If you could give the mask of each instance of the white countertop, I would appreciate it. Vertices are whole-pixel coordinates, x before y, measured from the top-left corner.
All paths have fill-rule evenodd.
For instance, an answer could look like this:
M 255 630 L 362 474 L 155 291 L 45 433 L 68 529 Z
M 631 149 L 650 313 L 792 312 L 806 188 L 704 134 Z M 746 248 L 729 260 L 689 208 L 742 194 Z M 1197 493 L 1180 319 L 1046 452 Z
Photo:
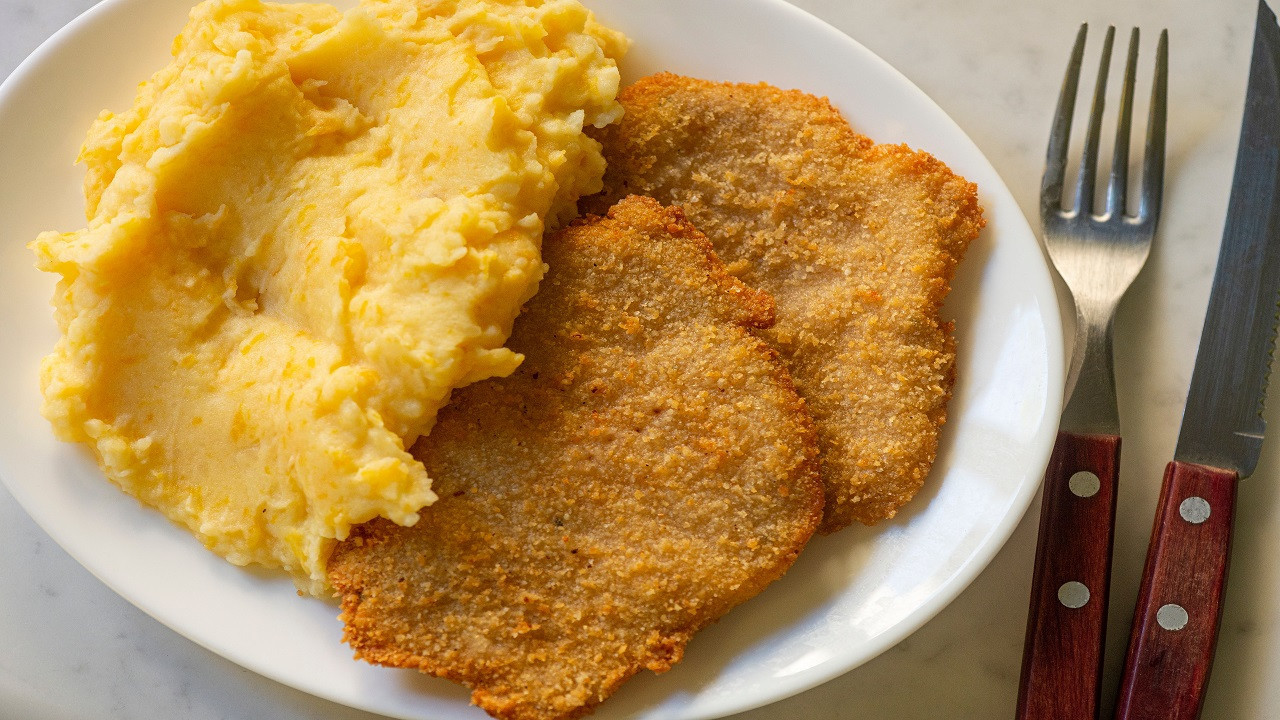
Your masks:
M 943 107 L 987 154 L 1035 226 L 1044 143 L 1061 75 L 1078 22 L 1142 27 L 1149 44 L 1160 26 L 1170 29 L 1171 91 L 1165 209 L 1151 259 L 1126 299 L 1116 322 L 1117 378 L 1124 439 L 1104 706 L 1110 710 L 1163 468 L 1173 452 L 1222 228 L 1239 125 L 1255 8 L 1252 0 L 936 0 L 795 0 L 799 5 L 851 35 L 903 72 Z M 115 595 L 54 544 L 0 488 L 0 720 L 143 718 L 363 719 L 375 716 L 330 704 L 257 676 L 180 637 Z M 752 720 L 876 718 L 994 718 L 1011 716 L 1015 705 L 1038 514 L 1037 502 L 987 570 L 939 616 L 886 654 L 814 690 L 739 717 Z M 1241 486 L 1232 569 L 1214 670 L 1203 717 L 1218 720 L 1259 720 L 1280 717 L 1280 576 L 1270 548 L 1280 547 L 1280 440 L 1267 443 L 1255 476 Z M 92 4 L 94 0 L 0 0 L 0 79 L 55 30 Z M 1280 402 L 1273 396 L 1267 418 L 1280 428 Z

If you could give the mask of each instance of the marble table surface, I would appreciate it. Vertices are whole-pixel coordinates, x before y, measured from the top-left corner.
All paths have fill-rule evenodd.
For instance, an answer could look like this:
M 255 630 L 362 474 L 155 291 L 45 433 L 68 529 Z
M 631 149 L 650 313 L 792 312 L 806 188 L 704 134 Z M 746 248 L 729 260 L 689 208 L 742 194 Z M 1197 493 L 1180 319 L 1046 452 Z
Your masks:
M 1252 0 L 983 0 L 794 0 L 880 54 L 936 100 L 984 151 L 1034 221 L 1047 127 L 1063 68 L 1078 22 L 1153 30 L 1168 27 L 1172 51 L 1169 141 L 1164 215 L 1151 259 L 1123 305 L 1116 323 L 1117 372 L 1124 442 L 1104 706 L 1109 715 L 1163 468 L 1172 455 L 1223 223 L 1241 111 L 1255 8 Z M 0 720 L 135 718 L 367 719 L 374 716 L 308 696 L 246 671 L 175 634 L 116 596 L 53 543 L 0 487 Z M 805 718 L 993 718 L 1011 715 L 1015 704 L 1038 513 L 1038 501 L 985 572 L 933 621 L 882 656 L 814 690 L 738 717 L 746 720 Z M 1280 440 L 1271 439 L 1253 478 L 1242 484 L 1225 614 L 1204 716 L 1216 720 L 1280 718 L 1280 577 L 1273 549 L 1280 547 Z M 5 76 L 42 41 L 94 0 L 0 0 L 0 78 Z M 1280 420 L 1280 398 L 1273 397 L 1267 416 Z

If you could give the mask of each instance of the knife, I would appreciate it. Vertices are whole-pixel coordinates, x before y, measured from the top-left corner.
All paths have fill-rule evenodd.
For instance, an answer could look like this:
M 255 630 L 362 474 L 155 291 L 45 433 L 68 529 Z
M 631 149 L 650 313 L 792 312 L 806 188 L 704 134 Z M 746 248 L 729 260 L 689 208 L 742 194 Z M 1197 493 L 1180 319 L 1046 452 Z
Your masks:
M 1134 618 L 1115 716 L 1116 720 L 1179 720 L 1199 718 L 1214 653 L 1226 582 L 1238 480 L 1253 473 L 1258 460 L 1265 427 L 1262 410 L 1275 340 L 1280 294 L 1280 96 L 1280 28 L 1272 11 L 1260 1 L 1244 113 L 1224 233 L 1174 460 L 1166 467 Z

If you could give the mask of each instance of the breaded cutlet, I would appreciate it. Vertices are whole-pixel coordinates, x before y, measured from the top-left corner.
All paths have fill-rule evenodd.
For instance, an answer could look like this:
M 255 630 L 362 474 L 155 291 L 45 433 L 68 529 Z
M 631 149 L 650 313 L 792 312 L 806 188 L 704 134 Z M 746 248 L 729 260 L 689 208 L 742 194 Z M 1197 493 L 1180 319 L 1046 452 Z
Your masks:
M 440 498 L 408 529 L 381 519 L 356 528 L 331 557 L 328 578 L 341 595 L 344 638 L 361 658 L 377 664 L 415 668 L 471 687 L 473 702 L 496 717 L 514 720 L 560 720 L 583 716 L 643 667 L 661 673 L 678 661 L 693 634 L 782 575 L 820 523 L 823 492 L 816 471 L 816 438 L 806 409 L 774 351 L 749 331 L 772 323 L 773 301 L 726 274 L 707 240 L 674 208 L 664 208 L 650 198 L 628 197 L 609 210 L 606 218 L 586 217 L 544 241 L 544 257 L 551 270 L 515 325 L 508 345 L 526 356 L 515 374 L 457 389 L 431 433 L 412 449 L 429 473 Z
M 622 120 L 593 134 L 603 142 L 607 164 L 604 193 L 579 203 L 586 211 L 597 211 L 629 193 L 643 194 L 683 208 L 694 225 L 706 233 L 733 276 L 776 297 L 778 322 L 763 334 L 784 359 L 817 424 L 826 502 L 822 531 L 830 532 L 857 520 L 869 525 L 890 517 L 920 489 L 933 463 L 954 380 L 955 351 L 951 325 L 940 320 L 939 311 L 961 255 L 985 224 L 974 186 L 929 155 L 901 145 L 878 145 L 854 131 L 827 99 L 761 84 L 747 85 L 704 81 L 664 73 L 642 79 L 619 94 L 626 113 Z

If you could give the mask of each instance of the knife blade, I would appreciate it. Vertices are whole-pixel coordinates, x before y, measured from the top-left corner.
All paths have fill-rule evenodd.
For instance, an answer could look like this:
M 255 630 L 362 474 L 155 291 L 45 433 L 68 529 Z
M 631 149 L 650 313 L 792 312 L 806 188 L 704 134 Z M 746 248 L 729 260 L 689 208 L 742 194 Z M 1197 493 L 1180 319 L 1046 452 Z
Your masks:
M 1270 9 L 1261 1 L 1236 165 L 1221 250 L 1175 454 L 1177 460 L 1236 470 L 1242 478 L 1251 474 L 1257 463 L 1265 426 L 1261 414 L 1276 334 L 1277 297 L 1280 286 L 1280 246 L 1275 242 L 1280 224 L 1280 71 L 1280 30 Z
M 1214 653 L 1227 575 L 1238 479 L 1251 475 L 1257 464 L 1265 428 L 1262 412 L 1280 310 L 1280 126 L 1280 30 L 1273 12 L 1260 0 L 1238 152 L 1222 242 L 1174 459 L 1166 468 L 1137 603 L 1115 716 L 1118 720 L 1199 718 Z

